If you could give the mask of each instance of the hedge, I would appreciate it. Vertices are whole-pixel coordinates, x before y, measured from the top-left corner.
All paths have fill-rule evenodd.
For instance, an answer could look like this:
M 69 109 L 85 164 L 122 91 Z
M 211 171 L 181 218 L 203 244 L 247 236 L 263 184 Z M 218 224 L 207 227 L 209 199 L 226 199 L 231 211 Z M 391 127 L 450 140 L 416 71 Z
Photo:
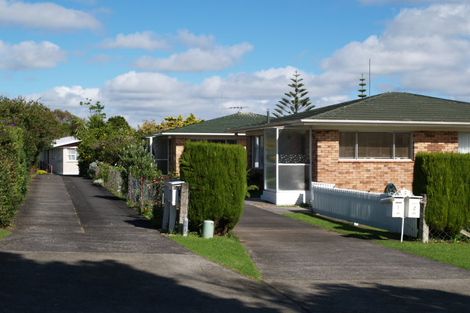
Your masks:
M 187 142 L 184 149 L 180 162 L 181 179 L 189 183 L 189 213 L 190 227 L 194 230 L 200 230 L 203 221 L 207 219 L 213 220 L 216 233 L 223 234 L 234 228 L 238 222 L 243 212 L 247 178 L 246 174 L 247 160 L 245 149 L 239 145 L 218 144 L 205 142 Z
M 457 235 L 461 230 L 470 228 L 470 154 L 442 153 L 418 153 L 415 160 L 413 188 L 414 195 L 427 194 L 428 198 L 426 210 L 426 221 L 430 227 L 432 232 L 444 232 L 451 236 Z
M 24 131 L 20 128 L 0 125 L 0 227 L 7 227 L 11 222 L 26 193 L 28 178 L 28 164 L 24 147 Z

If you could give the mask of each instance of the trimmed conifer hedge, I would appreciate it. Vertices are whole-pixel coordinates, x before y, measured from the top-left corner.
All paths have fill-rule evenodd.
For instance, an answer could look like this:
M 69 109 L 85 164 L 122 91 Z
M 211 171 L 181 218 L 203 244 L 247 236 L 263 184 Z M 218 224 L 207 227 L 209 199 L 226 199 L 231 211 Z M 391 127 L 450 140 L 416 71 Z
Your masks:
M 433 232 L 444 232 L 451 236 L 457 235 L 461 230 L 470 228 L 470 154 L 444 153 L 418 153 L 415 159 L 414 177 L 413 186 L 413 193 L 418 195 L 427 193 L 428 199 L 426 210 L 426 221 Z
M 214 221 L 215 233 L 223 234 L 234 228 L 243 213 L 247 179 L 246 174 L 247 158 L 245 149 L 240 145 L 233 145 L 202 142 L 187 142 L 180 161 L 181 179 L 189 183 L 189 215 L 190 225 L 193 230 L 200 230 L 204 220 L 209 219 Z
M 21 128 L 8 126 L 4 126 L 0 125 L 0 227 L 8 226 L 11 222 L 26 193 L 28 177 L 28 164 L 24 147 L 24 132 Z

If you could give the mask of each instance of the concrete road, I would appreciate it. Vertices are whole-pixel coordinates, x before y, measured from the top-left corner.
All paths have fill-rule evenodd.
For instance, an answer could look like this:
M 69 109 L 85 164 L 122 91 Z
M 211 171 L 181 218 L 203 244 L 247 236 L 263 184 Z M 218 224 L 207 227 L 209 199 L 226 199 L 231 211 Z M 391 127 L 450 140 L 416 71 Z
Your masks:
M 303 310 L 299 306 L 268 285 L 252 281 L 189 252 L 153 229 L 122 202 L 103 189 L 91 185 L 90 181 L 83 178 L 48 175 L 35 178 L 25 204 L 19 212 L 14 233 L 0 242 L 0 312 L 86 312 L 91 313 L 118 312 L 299 312 Z
M 465 270 L 386 248 L 364 239 L 348 238 L 336 233 L 326 231 L 307 224 L 279 215 L 295 208 L 278 208 L 265 204 L 252 203 L 247 205 L 241 222 L 236 229 L 236 233 L 249 249 L 255 261 L 262 271 L 265 282 L 272 286 L 297 303 L 306 311 L 313 312 L 468 312 L 470 308 L 470 271 Z

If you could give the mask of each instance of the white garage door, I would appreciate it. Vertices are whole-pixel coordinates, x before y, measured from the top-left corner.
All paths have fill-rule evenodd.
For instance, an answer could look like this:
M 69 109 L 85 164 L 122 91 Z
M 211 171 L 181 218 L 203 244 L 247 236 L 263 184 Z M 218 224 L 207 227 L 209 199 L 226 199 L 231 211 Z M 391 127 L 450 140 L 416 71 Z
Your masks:
M 470 153 L 470 133 L 459 133 L 459 152 L 462 153 Z

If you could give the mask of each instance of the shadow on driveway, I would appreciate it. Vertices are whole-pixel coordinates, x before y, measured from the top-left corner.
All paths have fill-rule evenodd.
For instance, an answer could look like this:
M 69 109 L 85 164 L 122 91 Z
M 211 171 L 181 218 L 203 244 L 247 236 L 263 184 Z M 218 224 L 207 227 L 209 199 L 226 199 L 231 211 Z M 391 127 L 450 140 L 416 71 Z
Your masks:
M 1 312 L 86 312 L 90 313 L 153 312 L 282 312 L 278 309 L 261 307 L 251 307 L 227 294 L 227 298 L 219 297 L 188 286 L 181 285 L 177 280 L 136 269 L 128 265 L 113 260 L 97 261 L 81 261 L 76 263 L 54 262 L 38 262 L 27 259 L 19 254 L 0 252 L 0 277 L 2 277 L 2 288 L 0 294 Z M 282 288 L 291 300 L 301 305 L 302 309 L 285 306 L 282 311 L 299 312 L 394 312 L 412 311 L 417 312 L 466 312 L 470 304 L 470 297 L 438 290 L 391 286 L 386 284 L 312 283 L 312 292 L 308 294 L 297 293 L 285 286 Z M 247 292 L 259 299 L 274 301 L 280 304 L 286 301 L 270 288 L 260 288 L 254 281 L 252 288 L 235 280 L 228 287 L 226 280 L 218 282 L 212 278 L 212 287 L 216 287 L 219 282 L 221 288 L 227 288 L 237 294 Z M 186 279 L 199 279 L 197 274 Z
M 223 298 L 189 287 L 181 285 L 174 279 L 139 270 L 125 264 L 110 260 L 102 261 L 82 261 L 71 264 L 57 261 L 41 263 L 26 259 L 19 254 L 0 252 L 0 275 L 2 282 L 0 294 L 1 312 L 46 312 L 50 313 L 79 312 L 95 313 L 148 312 L 280 312 L 276 309 L 259 307 L 253 308 L 234 298 Z

